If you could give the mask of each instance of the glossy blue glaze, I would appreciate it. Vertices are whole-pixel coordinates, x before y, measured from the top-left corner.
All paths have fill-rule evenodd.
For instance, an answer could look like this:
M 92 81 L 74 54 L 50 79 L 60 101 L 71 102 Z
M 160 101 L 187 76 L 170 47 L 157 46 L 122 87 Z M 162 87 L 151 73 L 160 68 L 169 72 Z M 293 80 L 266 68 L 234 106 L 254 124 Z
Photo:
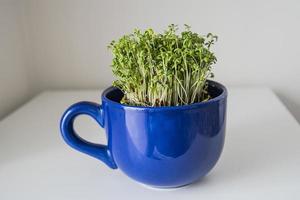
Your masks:
M 102 106 L 94 103 L 86 102 L 82 102 L 75 104 L 68 109 L 64 114 L 61 121 L 61 130 L 63 138 L 69 145 L 78 150 L 94 157 L 104 162 L 110 167 L 114 169 L 118 167 L 127 175 L 137 181 L 152 186 L 165 188 L 182 186 L 193 182 L 204 176 L 213 168 L 221 154 L 224 142 L 226 119 L 226 105 L 227 93 L 226 88 L 217 82 L 209 81 L 209 92 L 214 98 L 208 101 L 184 106 L 164 107 L 145 107 L 129 106 L 118 103 L 123 95 L 121 91 L 113 87 L 106 89 L 102 95 Z M 73 120 L 80 114 L 86 114 L 92 116 L 106 131 L 109 145 L 105 146 L 88 142 L 79 137 L 73 130 Z

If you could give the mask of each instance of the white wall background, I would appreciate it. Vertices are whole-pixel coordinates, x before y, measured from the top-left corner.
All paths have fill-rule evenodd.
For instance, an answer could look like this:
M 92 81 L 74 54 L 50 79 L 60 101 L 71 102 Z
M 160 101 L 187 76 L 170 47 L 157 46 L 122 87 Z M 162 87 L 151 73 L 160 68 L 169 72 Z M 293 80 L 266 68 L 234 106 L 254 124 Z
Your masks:
M 27 75 L 25 51 L 26 51 L 25 46 L 23 35 L 24 34 L 23 29 L 22 15 L 21 8 L 19 2 L 15 1 L 7 1 L 0 0 L 0 120 L 5 114 L 10 112 L 23 103 L 28 99 L 31 93 L 30 91 L 29 80 Z
M 268 86 L 274 90 L 298 119 L 300 121 L 300 62 L 299 58 L 300 50 L 300 1 L 296 0 L 275 1 L 267 0 L 229 1 L 199 0 L 78 0 L 25 0 L 20 2 L 26 48 L 27 56 L 26 68 L 31 82 L 30 92 L 36 93 L 48 89 L 83 88 L 98 88 L 108 86 L 113 79 L 109 66 L 111 57 L 106 47 L 110 41 L 137 27 L 142 28 L 152 27 L 158 31 L 162 31 L 170 23 L 182 25 L 186 23 L 191 25 L 193 30 L 200 33 L 213 32 L 220 37 L 215 49 L 218 57 L 218 63 L 215 67 L 215 79 L 227 85 Z M 15 14 L 1 12 L 0 16 L 9 17 L 11 22 L 5 22 L 6 26 L 16 26 Z M 25 81 L 21 71 L 18 76 L 14 76 L 14 83 L 4 80 L 9 84 L 16 84 L 20 81 Z M 18 53 L 21 41 L 12 44 L 16 50 L 10 50 Z M 12 61 L 11 65 L 22 66 L 22 57 L 17 61 Z M 19 35 L 9 35 L 10 39 L 19 38 Z M 11 27 L 11 33 L 18 27 Z M 5 51 L 0 56 L 9 54 Z M 4 65 L 1 60 L 1 71 Z M 20 66 L 14 69 L 21 70 Z M 1 73 L 1 83 L 3 78 Z M 8 90 L 8 94 L 12 91 Z

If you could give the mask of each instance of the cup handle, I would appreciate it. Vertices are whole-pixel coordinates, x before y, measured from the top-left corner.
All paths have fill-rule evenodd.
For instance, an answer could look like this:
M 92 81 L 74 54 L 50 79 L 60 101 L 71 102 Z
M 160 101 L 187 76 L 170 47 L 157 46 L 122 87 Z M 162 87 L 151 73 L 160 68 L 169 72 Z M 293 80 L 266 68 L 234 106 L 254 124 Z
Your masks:
M 97 104 L 92 102 L 79 102 L 69 107 L 65 112 L 62 117 L 60 124 L 60 128 L 62 136 L 66 143 L 73 148 L 81 152 L 89 155 L 102 161 L 108 166 L 113 169 L 118 168 L 114 161 L 110 150 L 108 146 L 100 144 L 91 143 L 78 136 L 74 129 L 73 124 L 76 117 L 80 115 L 86 115 L 90 116 L 97 121 L 99 125 L 103 128 L 104 126 L 104 117 L 102 105 Z

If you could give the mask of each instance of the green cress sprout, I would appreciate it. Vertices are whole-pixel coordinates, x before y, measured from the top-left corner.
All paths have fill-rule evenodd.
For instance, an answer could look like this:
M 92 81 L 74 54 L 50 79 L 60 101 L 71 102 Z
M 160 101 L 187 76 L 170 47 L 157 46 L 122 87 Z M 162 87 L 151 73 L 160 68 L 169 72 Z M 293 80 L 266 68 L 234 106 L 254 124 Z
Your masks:
M 212 77 L 211 67 L 217 60 L 214 54 L 210 49 L 211 45 L 217 40 L 217 36 L 210 33 L 205 36 L 200 35 L 191 31 L 189 26 L 185 24 L 185 30 L 177 35 L 178 27 L 172 23 L 163 34 L 156 33 L 150 28 L 143 32 L 136 28 L 132 34 L 122 36 L 118 41 L 112 41 L 108 47 L 113 53 L 112 68 L 113 74 L 117 77 L 113 85 L 118 88 L 125 94 L 121 102 L 123 104 L 138 106 L 176 106 L 185 105 L 208 100 L 210 97 L 207 91 L 207 78 Z

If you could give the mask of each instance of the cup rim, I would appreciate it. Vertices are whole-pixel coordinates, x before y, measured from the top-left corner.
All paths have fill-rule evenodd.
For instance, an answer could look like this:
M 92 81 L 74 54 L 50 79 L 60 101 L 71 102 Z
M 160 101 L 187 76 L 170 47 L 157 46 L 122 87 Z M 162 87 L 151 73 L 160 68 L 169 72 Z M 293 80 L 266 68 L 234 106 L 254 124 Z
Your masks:
M 209 80 L 207 80 L 210 85 L 217 88 L 222 90 L 222 92 L 217 96 L 207 101 L 194 103 L 192 104 L 176 106 L 163 106 L 157 107 L 139 106 L 135 106 L 123 104 L 120 103 L 112 100 L 107 97 L 107 94 L 113 91 L 113 90 L 117 90 L 117 88 L 113 86 L 111 86 L 104 90 L 101 96 L 102 100 L 102 102 L 105 102 L 110 104 L 114 106 L 131 109 L 144 110 L 156 111 L 169 110 L 173 110 L 188 109 L 197 108 L 204 105 L 211 104 L 227 97 L 228 93 L 226 87 L 220 83 L 215 81 Z

